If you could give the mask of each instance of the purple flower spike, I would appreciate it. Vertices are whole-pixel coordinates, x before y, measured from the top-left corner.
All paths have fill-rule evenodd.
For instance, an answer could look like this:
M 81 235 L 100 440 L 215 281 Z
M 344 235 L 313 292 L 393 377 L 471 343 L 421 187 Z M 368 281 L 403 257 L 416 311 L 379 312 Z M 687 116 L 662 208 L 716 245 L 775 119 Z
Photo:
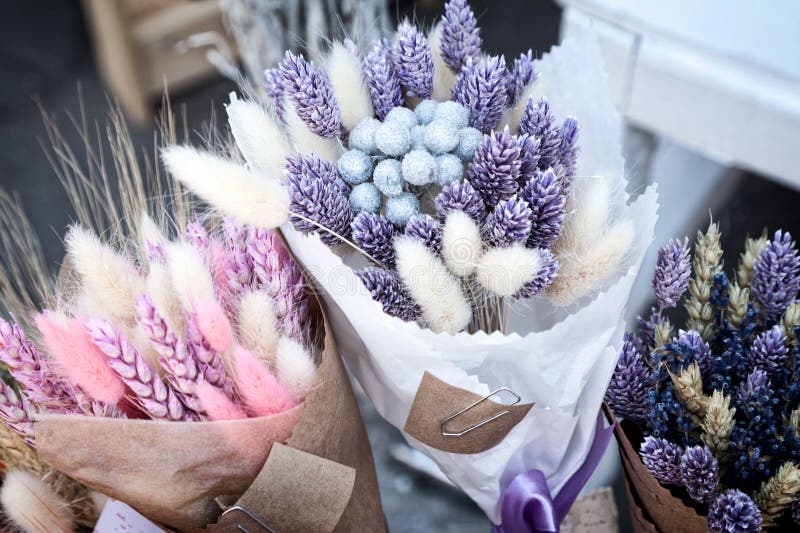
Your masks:
M 794 241 L 789 233 L 778 230 L 774 235 L 774 239 L 767 244 L 754 262 L 751 294 L 764 312 L 768 320 L 776 320 L 795 298 L 800 288 L 800 263 Z
M 342 132 L 341 113 L 333 94 L 331 86 L 325 74 L 302 57 L 287 51 L 284 59 L 280 66 L 280 71 L 284 86 L 285 93 L 292 102 L 299 118 L 316 134 L 326 138 L 335 138 L 340 136 Z
M 559 132 L 558 161 L 562 182 L 565 189 L 568 189 L 574 178 L 575 171 L 579 149 L 577 145 L 577 141 L 580 127 L 576 119 L 569 116 L 564 122 Z
M 502 200 L 510 198 L 517 193 L 521 165 L 520 156 L 520 149 L 514 137 L 510 135 L 507 126 L 504 130 L 490 133 L 477 148 L 472 161 L 467 168 L 467 179 L 481 196 L 487 207 L 492 208 Z
M 381 120 L 385 119 L 390 110 L 403 104 L 403 98 L 401 86 L 393 65 L 391 54 L 391 47 L 386 38 L 376 40 L 363 62 L 363 68 L 371 96 L 376 115 Z
M 554 118 L 550 111 L 550 106 L 543 97 L 538 103 L 534 102 L 533 98 L 529 98 L 523 115 L 520 121 L 518 130 L 520 134 L 531 134 L 540 141 L 540 155 L 539 168 L 544 170 L 555 165 L 558 161 L 559 147 L 561 143 L 561 138 L 558 131 L 554 127 Z
M 687 355 L 688 360 L 685 361 L 687 365 L 694 361 L 698 363 L 703 378 L 707 379 L 711 372 L 712 362 L 712 356 L 710 346 L 704 341 L 702 337 L 697 331 L 691 330 L 686 331 L 680 330 L 677 338 L 673 338 L 672 342 L 680 346 Z
M 651 384 L 651 374 L 635 337 L 630 333 L 625 333 L 622 350 L 611 380 L 606 393 L 605 400 L 616 415 L 640 424 L 645 421 L 647 408 L 647 399 Z
M 520 177 L 518 181 L 522 187 L 537 174 L 540 157 L 539 150 L 541 142 L 532 135 L 525 134 L 517 135 L 517 143 L 520 148 Z
M 469 112 L 469 125 L 485 133 L 491 131 L 497 124 L 506 106 L 507 100 L 505 60 L 503 56 L 493 56 L 476 63 L 469 62 L 460 73 L 452 90 L 452 99 L 466 107 Z
M 684 486 L 692 499 L 699 502 L 706 502 L 715 491 L 719 483 L 719 475 L 718 462 L 711 452 L 707 447 L 694 446 L 687 449 L 682 457 L 680 466 L 682 481 Z
M 333 164 L 314 155 L 287 158 L 287 181 L 291 202 L 291 212 L 304 217 L 292 216 L 295 228 L 304 233 L 318 233 L 322 241 L 330 246 L 341 242 L 336 234 L 346 238 L 350 233 L 350 226 L 353 216 L 349 201 L 349 188 L 339 175 L 337 170 Z
M 448 213 L 453 210 L 462 210 L 478 223 L 482 223 L 486 216 L 486 207 L 481 197 L 468 180 L 465 180 L 460 182 L 456 181 L 446 184 L 435 200 L 436 210 L 436 214 L 440 221 L 444 221 Z
M 384 215 L 360 212 L 351 223 L 353 241 L 364 251 L 384 266 L 394 269 L 395 257 L 393 244 L 394 238 L 394 226 Z
M 401 280 L 396 272 L 377 268 L 369 268 L 355 273 L 371 294 L 374 300 L 381 304 L 385 313 L 405 321 L 415 321 L 421 316 L 421 311 L 406 290 Z
M 426 214 L 411 217 L 406 226 L 405 230 L 405 234 L 415 238 L 424 243 L 428 249 L 435 253 L 439 252 L 441 247 L 442 231 L 440 222 L 431 216 Z
M 445 13 L 442 19 L 440 52 L 443 60 L 453 72 L 459 73 L 469 60 L 479 58 L 482 41 L 474 12 L 465 0 L 452 0 L 445 5 Z
M 555 279 L 557 275 L 559 264 L 554 255 L 548 249 L 541 249 L 539 252 L 542 265 L 534 278 L 523 286 L 514 296 L 515 299 L 520 299 L 529 298 L 537 295 L 549 286 Z
M 405 20 L 397 29 L 397 35 L 393 51 L 394 66 L 401 84 L 409 97 L 423 99 L 430 98 L 433 87 L 433 63 L 431 51 L 426 38 L 420 30 Z
M 707 517 L 707 523 L 710 533 L 758 533 L 761 528 L 762 519 L 760 511 L 752 499 L 742 492 L 736 489 L 728 489 L 717 496 L 710 504 Z
M 532 214 L 531 218 L 532 222 L 531 234 L 528 243 L 528 247 L 545 248 L 550 248 L 560 235 L 563 227 L 566 205 L 566 197 L 555 174 L 551 170 L 543 172 L 537 172 L 536 176 L 527 183 L 520 193 L 522 198 L 527 201 L 531 208 Z
M 689 254 L 688 239 L 686 237 L 682 243 L 673 239 L 659 248 L 657 264 L 652 282 L 658 304 L 661 310 L 669 309 L 675 307 L 687 289 L 691 272 L 691 262 Z
M 285 89 L 281 73 L 279 68 L 271 68 L 264 71 L 266 91 L 268 97 L 275 114 L 282 123 L 285 117 L 284 110 L 284 103 Z
M 738 402 L 744 404 L 751 398 L 761 390 L 770 388 L 770 382 L 768 378 L 768 374 L 762 370 L 757 368 L 748 373 L 746 380 L 742 381 L 737 389 L 736 396 Z
M 521 198 L 514 196 L 509 199 L 500 201 L 488 216 L 484 229 L 485 239 L 489 245 L 497 247 L 508 246 L 515 242 L 526 242 L 531 232 L 531 220 L 532 212 L 527 202 Z
M 651 436 L 647 436 L 642 443 L 640 449 L 640 454 L 644 465 L 650 474 L 659 481 L 666 484 L 681 484 L 681 460 L 683 453 L 682 449 L 678 446 L 669 442 L 665 439 Z
M 507 106 L 512 106 L 517 103 L 522 95 L 523 91 L 535 81 L 538 76 L 534 69 L 533 62 L 532 51 L 528 49 L 528 52 L 520 55 L 519 58 L 515 59 L 513 68 L 506 82 L 507 96 L 508 101 Z
M 762 370 L 768 374 L 773 376 L 779 372 L 785 365 L 788 352 L 787 340 L 780 325 L 776 325 L 771 329 L 760 333 L 753 342 L 750 353 L 750 360 L 754 368 Z

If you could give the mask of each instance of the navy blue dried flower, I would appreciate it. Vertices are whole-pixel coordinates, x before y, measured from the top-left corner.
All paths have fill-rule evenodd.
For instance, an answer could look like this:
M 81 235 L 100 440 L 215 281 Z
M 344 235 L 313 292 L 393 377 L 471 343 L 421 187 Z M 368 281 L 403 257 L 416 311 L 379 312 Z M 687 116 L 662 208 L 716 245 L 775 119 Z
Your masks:
M 689 252 L 688 240 L 686 237 L 683 242 L 672 240 L 659 248 L 657 263 L 652 283 L 658 304 L 661 310 L 672 308 L 676 306 L 687 289 L 691 272 L 691 263 Z
M 502 200 L 510 198 L 517 193 L 521 165 L 520 156 L 520 149 L 507 127 L 500 131 L 493 132 L 485 136 L 483 141 L 476 150 L 474 156 L 467 169 L 467 179 L 481 196 L 485 205 L 490 209 L 497 205 Z
M 517 103 L 525 89 L 533 83 L 537 79 L 537 74 L 534 69 L 533 62 L 532 51 L 528 50 L 527 52 L 520 55 L 514 62 L 513 68 L 507 79 L 507 106 L 512 106 Z
M 352 240 L 365 252 L 385 267 L 394 268 L 395 262 L 395 254 L 393 245 L 395 230 L 393 224 L 383 215 L 365 212 L 360 212 L 353 220 L 351 227 Z
M 433 63 L 431 51 L 427 40 L 421 31 L 406 20 L 398 26 L 393 52 L 394 68 L 401 85 L 405 90 L 408 97 L 423 99 L 430 98 L 433 87 Z
M 395 71 L 391 56 L 391 46 L 387 39 L 383 38 L 375 40 L 371 49 L 363 61 L 363 69 L 376 115 L 380 120 L 384 120 L 387 114 L 394 108 L 402 105 L 403 97 L 400 82 Z
M 444 221 L 448 213 L 453 210 L 461 210 L 468 214 L 471 218 L 480 224 L 486 218 L 486 207 L 480 195 L 473 187 L 469 181 L 464 180 L 460 182 L 454 181 L 445 185 L 435 199 L 435 205 L 437 218 L 441 221 Z
M 539 252 L 542 265 L 534 278 L 528 282 L 514 295 L 514 299 L 523 299 L 532 297 L 537 295 L 550 286 L 557 276 L 559 264 L 557 260 L 550 250 L 540 248 Z
M 529 98 L 519 124 L 518 130 L 519 134 L 529 134 L 535 136 L 540 142 L 540 160 L 539 165 L 540 169 L 545 170 L 557 164 L 561 139 L 559 132 L 554 125 L 554 119 L 547 102 L 543 97 L 538 103 Z
M 683 452 L 680 446 L 671 443 L 665 439 L 651 436 L 646 436 L 640 447 L 640 455 L 644 465 L 650 474 L 662 483 L 669 484 L 681 484 L 681 460 Z
M 728 489 L 718 495 L 710 504 L 707 517 L 708 530 L 712 533 L 758 533 L 761 528 L 762 519 L 760 511 L 751 498 L 741 491 L 736 489 Z
M 787 340 L 780 325 L 776 325 L 769 330 L 759 333 L 751 346 L 750 355 L 750 360 L 754 368 L 763 370 L 770 375 L 775 375 L 785 365 L 788 353 Z
M 482 41 L 474 12 L 465 0 L 451 0 L 445 6 L 445 13 L 442 18 L 440 48 L 441 58 L 454 73 L 459 73 L 469 60 L 474 60 L 479 57 Z
M 341 114 L 328 79 L 323 71 L 319 70 L 301 56 L 296 55 L 287 50 L 284 59 L 280 65 L 280 71 L 283 82 L 285 94 L 291 101 L 299 118 L 307 125 L 309 129 L 321 137 L 330 138 L 338 137 L 342 134 Z
M 430 251 L 437 253 L 441 250 L 442 230 L 440 222 L 431 216 L 426 214 L 413 216 L 408 222 L 405 229 L 405 235 L 413 237 L 423 242 Z
M 532 213 L 531 217 L 532 223 L 531 233 L 528 243 L 528 247 L 543 248 L 550 248 L 560 236 L 563 227 L 566 205 L 566 196 L 560 185 L 556 176 L 551 170 L 537 173 L 534 178 L 529 181 L 521 191 L 520 196 L 529 203 Z
M 361 271 L 357 271 L 356 274 L 376 301 L 382 304 L 383 312 L 406 321 L 415 321 L 421 316 L 421 311 L 408 293 L 396 272 L 378 268 L 368 268 Z
M 506 200 L 501 200 L 489 214 L 483 229 L 485 241 L 491 246 L 498 247 L 508 246 L 516 242 L 526 242 L 530 234 L 532 212 L 527 202 L 520 197 L 514 196 Z
M 634 336 L 630 333 L 625 333 L 621 353 L 607 390 L 605 400 L 617 416 L 639 423 L 644 422 L 647 405 L 647 397 L 651 384 L 651 372 L 644 359 L 639 344 Z
M 706 502 L 716 490 L 719 483 L 719 470 L 717 460 L 708 448 L 703 446 L 694 446 L 686 449 L 681 459 L 680 467 L 682 483 L 693 500 L 700 502 Z
M 765 246 L 753 264 L 753 276 L 751 288 L 751 293 L 754 299 L 758 303 L 768 320 L 773 321 L 779 318 L 788 306 L 795 298 L 800 288 L 800 263 L 794 241 L 789 233 L 779 230 L 774 233 L 774 239 Z
M 461 104 L 469 110 L 469 125 L 485 133 L 491 131 L 497 124 L 506 108 L 507 96 L 505 76 L 506 72 L 505 59 L 501 56 L 492 56 L 474 63 L 470 63 L 466 65 L 459 75 L 452 90 L 452 99 Z

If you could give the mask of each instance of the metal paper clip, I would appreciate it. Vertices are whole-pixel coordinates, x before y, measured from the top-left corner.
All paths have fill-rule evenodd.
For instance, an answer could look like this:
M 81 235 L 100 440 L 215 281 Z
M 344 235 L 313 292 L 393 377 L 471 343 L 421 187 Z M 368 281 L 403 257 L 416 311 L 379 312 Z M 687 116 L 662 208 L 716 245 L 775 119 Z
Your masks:
M 238 511 L 244 514 L 264 528 L 268 533 L 277 533 L 266 524 L 243 507 L 238 505 L 233 505 L 222 512 L 221 517 L 223 517 L 232 512 Z M 238 529 L 246 533 L 252 533 L 242 525 L 237 523 Z
M 474 402 L 461 410 L 450 415 L 441 422 L 440 431 L 443 436 L 448 436 L 460 437 L 493 421 L 511 412 L 506 409 L 459 432 L 449 432 L 445 430 L 445 425 L 456 418 L 502 392 L 507 392 L 514 396 L 515 400 L 509 404 L 505 404 L 504 407 L 509 407 L 521 402 L 521 397 L 517 394 L 506 387 L 501 387 Z

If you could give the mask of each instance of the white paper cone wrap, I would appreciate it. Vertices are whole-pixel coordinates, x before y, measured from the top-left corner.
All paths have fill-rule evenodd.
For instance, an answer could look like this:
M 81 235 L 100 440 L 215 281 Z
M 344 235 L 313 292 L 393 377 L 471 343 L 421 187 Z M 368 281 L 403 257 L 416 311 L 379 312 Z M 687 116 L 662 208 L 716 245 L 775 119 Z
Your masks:
M 504 385 L 521 396 L 523 403 L 535 403 L 534 407 L 500 444 L 482 453 L 465 455 L 438 451 L 406 435 L 410 443 L 431 457 L 448 477 L 474 499 L 493 522 L 498 523 L 502 492 L 517 474 L 535 468 L 543 472 L 554 495 L 580 465 L 588 452 L 602 399 L 617 360 L 624 330 L 624 309 L 653 232 L 657 216 L 657 194 L 653 186 L 626 207 L 621 146 L 621 125 L 606 91 L 607 84 L 599 53 L 591 35 L 566 42 L 536 63 L 541 77 L 535 90 L 546 96 L 558 120 L 574 115 L 581 125 L 577 179 L 608 179 L 619 199 L 618 216 L 627 216 L 634 222 L 636 237 L 623 269 L 602 291 L 566 309 L 555 307 L 543 298 L 516 303 L 512 310 L 512 333 L 440 334 L 384 314 L 353 272 L 365 265 L 363 257 L 342 246 L 336 253 L 321 242 L 317 236 L 300 234 L 288 222 L 281 227 L 292 251 L 321 288 L 338 345 L 349 366 L 381 415 L 397 428 L 402 429 L 425 370 L 449 384 L 483 396 Z

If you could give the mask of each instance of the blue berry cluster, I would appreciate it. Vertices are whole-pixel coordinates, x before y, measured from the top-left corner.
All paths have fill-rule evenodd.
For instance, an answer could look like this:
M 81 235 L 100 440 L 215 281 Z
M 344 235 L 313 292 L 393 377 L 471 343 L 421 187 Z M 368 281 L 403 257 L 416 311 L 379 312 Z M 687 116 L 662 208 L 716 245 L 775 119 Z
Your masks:
M 363 119 L 349 134 L 349 149 L 338 159 L 337 166 L 343 179 L 353 187 L 349 197 L 351 208 L 357 212 L 378 213 L 383 206 L 385 216 L 396 226 L 403 227 L 414 216 L 420 214 L 420 204 L 416 193 L 426 186 L 440 186 L 463 179 L 465 161 L 470 162 L 476 149 L 483 139 L 483 133 L 469 126 L 469 111 L 459 103 L 452 101 L 438 103 L 432 100 L 422 100 L 414 110 L 404 107 L 393 107 L 382 122 L 372 117 Z

